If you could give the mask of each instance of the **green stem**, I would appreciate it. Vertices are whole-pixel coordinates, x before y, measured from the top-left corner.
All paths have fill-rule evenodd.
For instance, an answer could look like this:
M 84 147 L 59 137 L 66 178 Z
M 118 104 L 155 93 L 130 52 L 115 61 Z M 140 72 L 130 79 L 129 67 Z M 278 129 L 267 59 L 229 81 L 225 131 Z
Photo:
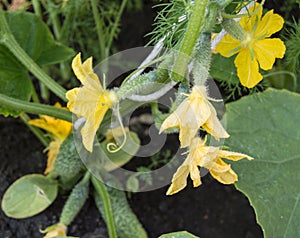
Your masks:
M 34 11 L 37 16 L 42 17 L 42 13 L 40 5 L 39 0 L 32 0 L 32 3 Z
M 266 74 L 263 75 L 263 78 L 271 77 L 272 76 L 282 74 L 286 74 L 290 76 L 291 76 L 293 83 L 293 91 L 295 91 L 296 92 L 298 84 L 297 82 L 297 78 L 295 74 L 289 71 L 283 70 L 279 70 L 281 71 L 277 71 Z
M 57 108 L 53 106 L 36 103 L 28 102 L 10 97 L 2 94 L 0 94 L 0 104 L 1 106 L 9 108 L 13 110 L 30 113 L 41 115 L 46 115 L 71 122 L 72 122 L 72 114 L 68 111 L 63 109 Z
M 112 44 L 114 35 L 115 35 L 115 31 L 116 31 L 120 21 L 120 19 L 127 3 L 127 0 L 123 0 L 121 5 L 117 16 L 111 31 L 109 37 L 107 45 L 107 49 L 110 49 Z
M 32 97 L 32 101 L 36 103 L 40 103 L 38 95 L 32 82 L 33 81 L 30 81 L 32 94 L 31 99 Z
M 5 17 L 4 12 L 4 11 L 0 9 L 0 24 L 1 28 L 0 37 L 0 43 L 1 43 L 6 46 L 21 63 L 39 80 L 55 94 L 62 99 L 62 100 L 67 101 L 66 96 L 65 98 L 66 91 L 64 88 L 57 83 L 40 68 L 35 62 L 20 46 L 15 39 L 10 30 Z
M 104 184 L 95 177 L 93 175 L 91 180 L 96 191 L 101 197 L 104 207 L 104 208 L 106 219 L 108 229 L 109 237 L 112 238 L 117 238 L 117 234 L 114 220 L 112 208 L 110 198 L 108 193 L 106 189 Z
M 52 1 L 48 1 L 50 12 L 50 14 L 49 14 L 51 22 L 53 26 L 53 31 L 56 39 L 59 40 L 60 38 L 61 27 L 59 19 L 57 14 L 54 8 L 56 7 L 55 3 Z
M 100 49 L 100 62 L 105 59 L 108 55 L 107 49 L 109 49 L 110 48 L 106 48 L 105 43 L 104 35 L 105 35 L 103 31 L 103 25 L 101 21 L 99 20 L 101 19 L 99 13 L 97 6 L 98 0 L 91 0 L 92 9 L 93 13 L 94 20 L 96 24 L 96 29 L 99 43 Z
M 30 119 L 30 118 L 26 113 L 22 113 L 20 116 L 20 117 L 22 120 L 27 126 L 35 136 L 39 139 L 42 144 L 46 147 L 49 145 L 49 139 L 48 141 L 46 137 L 45 137 L 43 132 L 39 129 L 29 124 L 28 122 Z
M 187 29 L 184 36 L 178 55 L 173 68 L 172 79 L 177 82 L 182 81 L 185 74 L 190 57 L 192 53 L 197 40 L 205 23 L 205 10 L 209 3 L 209 0 L 195 0 L 191 17 L 188 23 Z

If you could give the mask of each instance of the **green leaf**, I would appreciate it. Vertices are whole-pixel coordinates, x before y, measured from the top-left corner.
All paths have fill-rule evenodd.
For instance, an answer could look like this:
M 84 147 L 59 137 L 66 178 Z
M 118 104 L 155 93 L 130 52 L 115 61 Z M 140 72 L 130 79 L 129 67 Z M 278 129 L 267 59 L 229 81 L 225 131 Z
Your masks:
M 39 213 L 47 208 L 55 199 L 57 195 L 58 186 L 56 181 L 50 179 L 42 175 L 38 174 L 31 174 L 23 177 L 17 180 L 8 188 L 3 197 L 2 204 L 2 209 L 7 216 L 14 218 L 25 218 L 30 217 Z
M 134 192 L 138 192 L 139 186 L 139 181 L 136 177 L 136 174 L 132 174 L 134 175 L 131 175 L 128 179 L 126 183 L 126 188 L 130 191 Z
M 166 234 L 160 236 L 159 238 L 199 238 L 199 237 L 192 234 L 186 231 L 180 231 L 178 232 L 174 232 Z
M 75 51 L 54 41 L 53 37 L 47 25 L 38 17 L 32 13 L 24 12 L 6 12 L 5 15 L 10 29 L 17 42 L 25 50 L 28 55 L 40 65 L 47 65 L 61 62 L 66 60 L 73 56 Z M 32 93 L 32 87 L 28 71 L 4 45 L 0 45 L 0 93 L 18 99 L 29 101 Z M 0 114 L 7 116 L 19 116 L 20 113 L 7 108 L 0 107 Z
M 131 160 L 138 150 L 140 146 L 140 141 L 136 133 L 132 132 L 127 132 L 127 139 L 125 144 L 122 149 L 115 153 L 112 153 L 107 150 L 107 145 L 113 141 L 109 140 L 106 140 L 103 142 L 101 144 L 102 149 L 109 158 L 110 159 L 105 161 L 105 166 L 104 168 L 108 171 L 110 171 L 122 166 L 127 163 Z M 119 138 L 122 140 L 123 136 L 122 138 Z M 121 144 L 121 142 L 117 144 Z
M 239 180 L 235 186 L 246 195 L 249 199 L 256 212 L 258 222 L 262 227 L 266 238 L 280 237 L 291 238 L 300 237 L 300 228 L 299 224 L 300 218 L 300 157 L 299 153 L 300 135 L 299 125 L 300 111 L 300 95 L 284 90 L 267 89 L 267 91 L 242 98 L 242 99 L 227 105 L 227 130 L 231 136 L 226 141 L 226 145 L 230 147 L 230 150 L 247 154 L 255 158 L 253 161 L 242 160 L 237 162 L 233 162 L 232 166 L 239 176 Z
M 235 56 L 234 56 L 230 58 L 226 58 L 222 56 L 219 54 L 213 54 L 211 67 L 210 72 L 211 76 L 215 79 L 222 82 L 226 82 L 227 84 L 234 85 L 239 84 L 239 79 L 237 75 L 236 66 L 235 68 L 234 62 Z
M 16 40 L 20 45 L 28 54 L 28 55 L 40 65 L 45 65 L 57 63 L 67 60 L 74 55 L 74 51 L 71 49 L 55 41 L 48 27 L 39 17 L 34 14 L 27 12 L 6 12 L 6 18 L 10 29 Z

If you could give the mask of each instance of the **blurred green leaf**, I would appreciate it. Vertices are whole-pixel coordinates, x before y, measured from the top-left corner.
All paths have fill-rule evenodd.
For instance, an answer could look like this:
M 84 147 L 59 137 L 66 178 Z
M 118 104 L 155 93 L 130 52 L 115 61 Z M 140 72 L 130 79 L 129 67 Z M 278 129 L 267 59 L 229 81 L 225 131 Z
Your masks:
M 249 199 L 256 212 L 258 223 L 262 226 L 265 238 L 282 237 L 289 238 L 300 237 L 300 229 L 299 225 L 300 217 L 300 172 L 300 158 L 299 154 L 300 136 L 299 117 L 300 119 L 300 95 L 284 90 L 267 89 L 267 91 L 253 95 L 245 97 L 233 103 L 227 104 L 227 130 L 231 136 L 226 140 L 226 144 L 231 150 L 247 154 L 255 158 L 253 161 L 244 160 L 232 163 L 233 168 L 239 176 L 239 180 L 235 186 L 246 195 Z
M 55 199 L 57 195 L 58 186 L 56 181 L 50 179 L 42 175 L 38 174 L 31 174 L 22 177 L 17 180 L 8 188 L 3 197 L 2 202 L 2 209 L 7 216 L 14 218 L 25 218 L 33 216 L 39 213 L 47 208 Z
M 160 236 L 159 238 L 199 238 L 199 237 L 192 234 L 186 231 L 178 231 L 180 232 L 176 232 L 165 234 Z
M 74 52 L 72 49 L 65 46 L 55 41 L 53 37 L 51 32 L 48 27 L 39 17 L 34 14 L 27 12 L 20 12 L 6 12 L 6 18 L 10 29 L 16 40 L 19 44 L 27 53 L 30 57 L 40 65 L 46 65 L 58 63 L 67 60 L 73 56 L 74 56 Z
M 128 179 L 126 183 L 126 186 L 127 190 L 134 192 L 138 192 L 139 186 L 139 180 L 137 179 L 135 174 L 131 175 Z
M 226 84 L 232 84 L 234 85 L 239 84 L 239 79 L 237 75 L 236 66 L 235 68 L 234 62 L 235 56 L 228 58 L 223 57 L 219 54 L 213 54 L 212 58 L 212 62 L 210 72 L 211 76 L 219 81 L 223 82 L 223 81 L 228 83 Z
M 47 25 L 37 16 L 31 13 L 18 11 L 20 12 L 5 12 L 7 22 L 12 33 L 16 40 L 29 56 L 40 65 L 47 65 L 61 62 L 68 59 L 74 55 L 74 51 L 71 49 L 56 42 L 55 41 Z M 28 71 L 4 45 L 0 45 L 0 93 L 4 94 L 8 96 L 26 101 L 29 101 L 32 93 L 32 87 Z M 9 109 L 0 107 L 0 114 L 7 116 L 9 115 L 14 116 L 18 116 L 20 113 Z
M 140 141 L 136 133 L 132 132 L 127 132 L 127 139 L 125 144 L 119 152 L 112 153 L 107 150 L 107 145 L 113 141 L 111 140 L 105 140 L 105 141 L 101 143 L 102 151 L 106 154 L 109 159 L 105 161 L 105 170 L 110 171 L 122 166 L 130 161 L 134 156 L 138 150 L 140 146 Z M 114 138 L 117 139 L 119 143 L 117 144 L 121 144 L 122 142 L 123 137 L 121 138 L 116 138 L 118 137 Z

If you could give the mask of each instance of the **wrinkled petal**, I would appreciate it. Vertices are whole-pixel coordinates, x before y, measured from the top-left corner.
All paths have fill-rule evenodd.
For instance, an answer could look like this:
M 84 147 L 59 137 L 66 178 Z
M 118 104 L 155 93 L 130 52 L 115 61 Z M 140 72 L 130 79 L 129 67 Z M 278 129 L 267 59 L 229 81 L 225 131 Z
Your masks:
M 221 183 L 226 184 L 232 184 L 238 180 L 238 177 L 236 173 L 231 169 L 223 173 L 219 173 L 215 171 L 213 169 L 209 171 L 212 176 L 213 177 Z
M 45 236 L 43 237 L 46 238 L 52 238 L 56 237 L 65 236 L 67 235 L 67 228 L 64 224 L 60 223 L 56 225 L 55 225 L 49 229 L 49 230 Z
M 99 90 L 102 90 L 102 87 L 99 79 L 97 75 L 93 72 L 92 63 L 92 59 L 91 57 L 87 59 L 83 64 L 81 60 L 81 55 L 80 53 L 76 55 L 72 62 L 72 68 L 76 76 L 83 85 L 88 85 Z
M 84 84 L 84 81 L 88 74 L 92 72 L 92 69 L 90 65 L 92 60 L 90 57 L 83 65 L 81 59 L 81 53 L 78 53 L 74 58 L 72 62 L 72 68 L 75 75 L 82 84 Z
M 190 176 L 193 182 L 193 186 L 196 187 L 200 186 L 201 185 L 200 172 L 198 168 L 194 166 L 193 165 L 190 169 Z
M 213 164 L 211 168 L 207 168 L 214 171 L 214 173 L 224 173 L 230 170 L 231 168 L 231 166 L 220 159 L 217 159 Z
M 90 152 L 92 152 L 93 148 L 94 139 L 97 131 L 109 107 L 99 105 L 98 109 L 93 113 L 91 112 L 87 118 L 85 123 L 81 130 L 82 142 L 86 149 Z
M 48 157 L 47 162 L 47 166 L 44 172 L 46 174 L 47 174 L 53 170 L 54 168 L 55 161 L 59 152 L 60 147 L 62 143 L 62 141 L 57 140 L 53 140 L 55 141 L 50 142 L 49 146 L 49 150 L 47 156 Z
M 249 88 L 252 88 L 259 83 L 262 79 L 263 78 L 259 71 L 258 63 L 256 59 L 251 60 L 251 55 L 249 49 L 244 49 L 238 54 L 234 62 L 236 66 L 238 76 L 242 85 Z
M 177 170 L 173 176 L 171 185 L 170 186 L 166 194 L 169 195 L 175 194 L 185 188 L 187 184 L 187 179 L 189 172 L 189 166 L 184 162 Z
M 217 117 L 217 114 L 213 106 L 209 106 L 211 107 L 211 114 L 206 123 L 202 125 L 203 129 L 204 129 L 210 134 L 217 140 L 218 140 L 221 138 L 228 138 L 229 136 L 229 135 L 223 127 L 221 123 Z
M 230 57 L 239 52 L 240 51 L 241 43 L 240 41 L 232 37 L 231 35 L 227 34 L 223 37 L 223 38 L 217 45 L 215 49 L 215 51 L 219 53 L 223 56 L 226 57 Z
M 160 133 L 165 130 L 170 128 L 177 127 L 181 124 L 184 119 L 184 116 L 182 115 L 190 115 L 191 113 L 189 103 L 187 99 L 185 99 L 177 108 L 177 109 L 166 118 L 162 124 L 160 130 L 159 134 Z
M 197 133 L 200 126 L 204 124 L 210 116 L 211 112 L 210 104 L 206 97 L 205 91 L 205 87 L 199 87 L 195 86 L 192 91 L 188 98 L 183 101 L 178 107 L 163 123 L 160 129 L 160 134 L 164 130 L 174 127 L 179 127 L 180 131 L 179 132 L 179 139 L 181 143 L 182 148 L 189 146 L 190 143 Z
M 249 160 L 253 160 L 253 158 L 245 154 L 229 151 L 221 150 L 220 151 L 219 149 L 218 156 L 220 158 L 225 158 L 233 161 L 237 161 L 242 159 L 245 158 Z
M 243 17 L 241 18 L 239 22 L 246 32 L 251 32 L 253 27 L 256 23 L 260 21 L 262 14 L 263 7 L 258 3 L 255 3 L 252 7 L 248 9 L 249 16 Z
M 67 92 L 66 96 L 69 101 L 67 105 L 70 111 L 76 115 L 80 117 L 85 117 L 85 118 L 89 117 L 89 114 L 94 112 L 97 107 L 98 102 L 100 95 L 101 97 L 101 92 L 96 89 L 92 87 L 86 86 L 82 86 L 84 87 L 73 89 Z
M 39 119 L 34 119 L 29 121 L 29 124 L 40 128 L 45 130 L 49 132 L 53 135 L 55 139 L 64 140 L 70 133 L 72 126 L 72 125 L 70 122 L 62 120 L 48 116 L 43 115 L 39 117 L 41 118 Z
M 231 184 L 237 181 L 238 180 L 238 176 L 236 174 L 231 168 L 231 166 L 220 159 L 218 159 L 214 165 L 210 170 L 211 175 L 217 180 L 222 183 L 225 184 Z
M 283 58 L 286 48 L 282 40 L 278 39 L 279 38 L 275 38 L 273 39 L 265 39 L 257 41 L 256 41 L 254 46 L 255 56 L 257 59 L 261 68 L 265 70 L 269 70 L 272 68 L 276 58 Z
M 255 34 L 255 37 L 262 37 L 260 36 L 268 37 L 282 29 L 284 22 L 284 20 L 280 15 L 276 14 L 273 13 L 273 10 L 271 10 L 266 13 L 258 24 L 254 34 Z

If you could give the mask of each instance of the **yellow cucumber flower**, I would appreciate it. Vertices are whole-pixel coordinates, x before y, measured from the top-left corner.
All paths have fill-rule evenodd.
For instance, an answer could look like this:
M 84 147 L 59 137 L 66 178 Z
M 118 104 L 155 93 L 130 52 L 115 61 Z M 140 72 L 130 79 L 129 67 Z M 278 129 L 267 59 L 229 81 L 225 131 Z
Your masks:
M 81 57 L 80 52 L 73 60 L 72 64 L 72 68 L 76 76 L 82 84 L 83 86 L 79 88 L 75 88 L 67 92 L 66 96 L 69 101 L 67 106 L 72 113 L 81 118 L 85 118 L 85 123 L 81 130 L 82 140 L 84 147 L 91 153 L 93 149 L 94 138 L 99 127 L 108 109 L 112 107 L 117 101 L 117 94 L 113 91 L 109 91 L 103 88 L 97 75 L 93 72 L 92 63 L 92 57 L 88 58 L 83 64 L 81 61 Z
M 220 182 L 224 184 L 231 184 L 237 181 L 238 177 L 229 164 L 225 163 L 222 159 L 225 158 L 233 161 L 237 161 L 246 158 L 251 161 L 253 158 L 247 155 L 240 153 L 222 150 L 218 149 L 220 147 L 206 146 L 204 141 L 199 138 L 194 138 L 191 143 L 189 153 L 187 157 L 180 167 L 177 170 L 173 176 L 171 185 L 167 191 L 167 195 L 171 195 L 176 193 L 186 187 L 187 183 L 187 178 L 189 174 L 193 182 L 193 186 L 197 187 L 201 185 L 200 172 L 198 166 L 208 169 L 211 175 Z
M 273 34 L 282 29 L 285 20 L 279 15 L 273 13 L 273 10 L 268 11 L 262 18 L 262 6 L 258 10 L 259 5 L 257 2 L 249 11 L 252 15 L 241 18 L 239 22 L 246 32 L 246 36 L 244 40 L 240 41 L 227 34 L 225 36 L 216 47 L 216 51 L 225 57 L 230 57 L 236 54 L 237 55 L 234 61 L 237 71 L 238 76 L 242 85 L 251 88 L 258 84 L 263 78 L 258 69 L 269 70 L 272 68 L 276 58 L 283 58 L 286 49 L 283 41 L 278 38 L 268 38 Z
M 195 136 L 201 126 L 210 134 L 218 140 L 220 138 L 225 138 L 229 137 L 228 133 L 225 130 L 217 117 L 217 114 L 215 109 L 209 101 L 206 92 L 205 86 L 194 86 L 191 93 L 178 107 L 163 123 L 160 129 L 160 133 L 165 130 L 169 128 L 175 127 L 179 127 L 179 139 L 183 148 L 189 146 L 190 142 Z
M 72 125 L 70 122 L 59 119 L 49 116 L 44 115 L 40 115 L 40 119 L 34 119 L 29 121 L 29 124 L 40 128 L 50 133 L 53 140 L 53 141 L 50 142 L 48 149 L 48 156 L 47 165 L 46 169 L 44 173 L 47 174 L 53 170 L 54 164 L 57 156 L 59 152 L 60 147 L 63 141 L 67 138 L 71 131 Z M 61 108 L 61 105 L 58 103 L 56 103 L 55 106 Z
M 47 232 L 45 236 L 43 237 L 46 238 L 53 238 L 62 236 L 66 236 L 67 234 L 67 228 L 64 224 L 60 223 L 57 224 L 52 226 L 48 228 L 46 232 Z

